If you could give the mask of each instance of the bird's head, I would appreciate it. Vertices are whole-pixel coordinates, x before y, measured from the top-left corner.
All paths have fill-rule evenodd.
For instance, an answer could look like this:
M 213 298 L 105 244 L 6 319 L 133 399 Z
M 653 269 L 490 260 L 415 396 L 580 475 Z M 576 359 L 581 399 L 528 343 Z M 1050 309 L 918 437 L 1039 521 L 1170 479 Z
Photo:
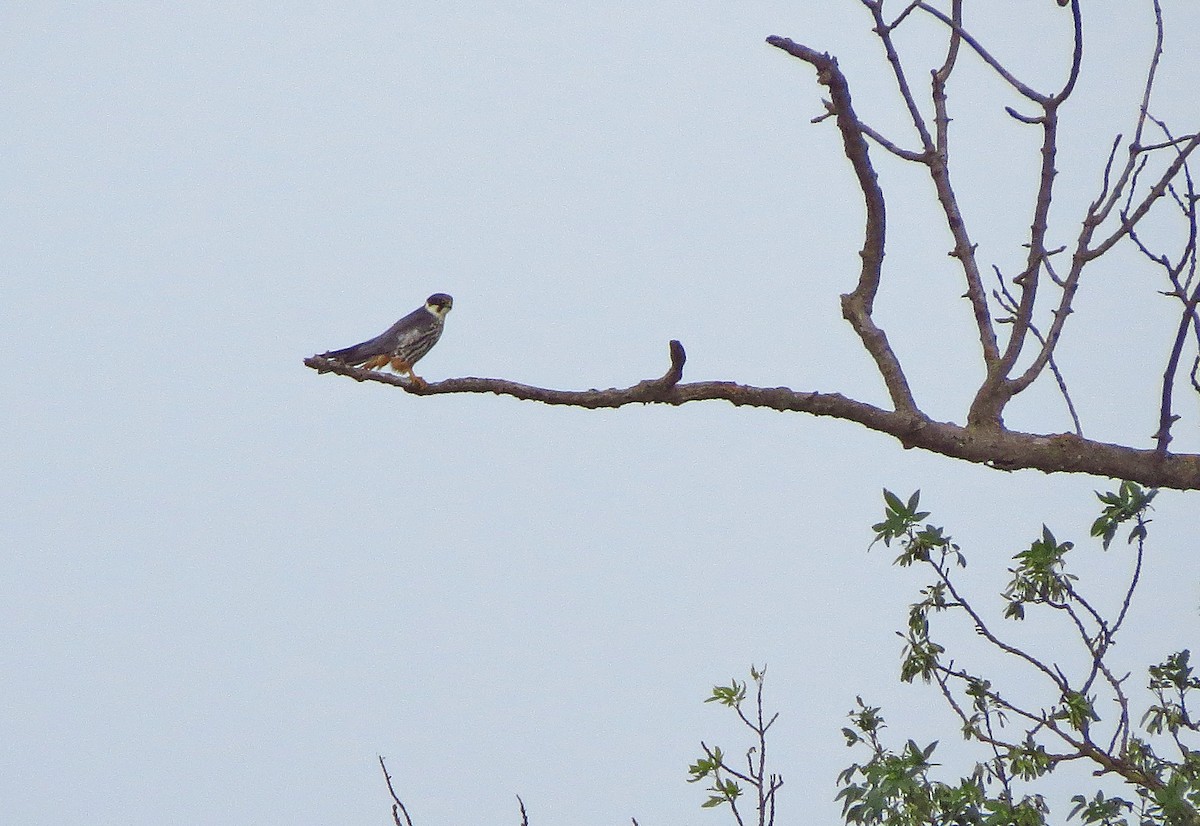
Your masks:
M 450 311 L 453 305 L 453 300 L 450 295 L 442 293 L 435 293 L 428 298 L 425 305 L 426 310 L 438 318 L 444 318 L 446 314 Z

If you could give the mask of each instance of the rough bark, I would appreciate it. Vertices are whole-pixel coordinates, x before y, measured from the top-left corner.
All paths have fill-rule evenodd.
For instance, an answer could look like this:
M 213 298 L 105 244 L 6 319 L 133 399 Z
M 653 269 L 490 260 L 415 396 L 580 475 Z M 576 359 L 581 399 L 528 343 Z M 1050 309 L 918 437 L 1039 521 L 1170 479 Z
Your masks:
M 722 400 L 737 406 L 762 407 L 778 411 L 805 413 L 847 420 L 895 437 L 906 448 L 916 448 L 1004 470 L 1035 469 L 1048 473 L 1069 472 L 1125 479 L 1152 487 L 1200 489 L 1200 456 L 1165 454 L 1081 438 L 1071 433 L 1043 435 L 938 422 L 916 412 L 891 411 L 835 393 L 805 392 L 785 387 L 758 387 L 723 381 L 681 383 L 685 353 L 678 341 L 671 342 L 671 367 L 663 377 L 648 379 L 628 387 L 577 391 L 542 388 L 497 378 L 464 377 L 429 383 L 421 388 L 400 376 L 345 365 L 313 355 L 304 364 L 315 370 L 400 387 L 412 395 L 425 396 L 458 393 L 490 393 L 529 401 L 594 409 L 617 408 L 632 404 L 663 404 L 676 406 L 693 401 Z

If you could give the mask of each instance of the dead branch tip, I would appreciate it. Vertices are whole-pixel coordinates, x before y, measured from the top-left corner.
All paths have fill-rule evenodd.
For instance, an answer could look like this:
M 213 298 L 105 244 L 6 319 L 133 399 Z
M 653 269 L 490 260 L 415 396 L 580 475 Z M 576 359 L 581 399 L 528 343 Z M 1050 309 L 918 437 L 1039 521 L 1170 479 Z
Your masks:
M 669 343 L 669 349 L 671 365 L 669 371 L 662 377 L 662 383 L 668 387 L 672 387 L 679 383 L 683 376 L 683 370 L 686 359 L 686 353 L 683 346 L 679 340 L 671 340 Z

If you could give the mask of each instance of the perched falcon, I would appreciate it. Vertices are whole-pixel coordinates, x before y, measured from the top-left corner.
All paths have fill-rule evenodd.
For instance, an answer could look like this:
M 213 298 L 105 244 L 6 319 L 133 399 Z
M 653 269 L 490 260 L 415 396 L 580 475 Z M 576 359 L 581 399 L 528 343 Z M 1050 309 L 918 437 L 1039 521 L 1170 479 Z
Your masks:
M 407 374 L 415 385 L 424 387 L 425 381 L 413 372 L 413 365 L 430 351 L 442 334 L 445 316 L 451 310 L 453 303 L 452 296 L 436 292 L 428 298 L 424 306 L 403 317 L 383 333 L 369 340 L 344 349 L 321 353 L 320 357 L 339 361 L 351 366 L 363 366 L 369 369 L 379 369 L 390 365 L 395 372 Z

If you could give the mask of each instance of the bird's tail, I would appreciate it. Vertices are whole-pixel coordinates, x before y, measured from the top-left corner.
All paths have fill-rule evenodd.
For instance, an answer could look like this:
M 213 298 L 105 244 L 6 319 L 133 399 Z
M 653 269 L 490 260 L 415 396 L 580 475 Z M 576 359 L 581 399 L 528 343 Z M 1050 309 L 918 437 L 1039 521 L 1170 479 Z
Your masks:
M 338 361 L 351 366 L 358 366 L 364 363 L 375 355 L 363 343 L 339 350 L 329 351 L 319 354 L 319 357 Z

